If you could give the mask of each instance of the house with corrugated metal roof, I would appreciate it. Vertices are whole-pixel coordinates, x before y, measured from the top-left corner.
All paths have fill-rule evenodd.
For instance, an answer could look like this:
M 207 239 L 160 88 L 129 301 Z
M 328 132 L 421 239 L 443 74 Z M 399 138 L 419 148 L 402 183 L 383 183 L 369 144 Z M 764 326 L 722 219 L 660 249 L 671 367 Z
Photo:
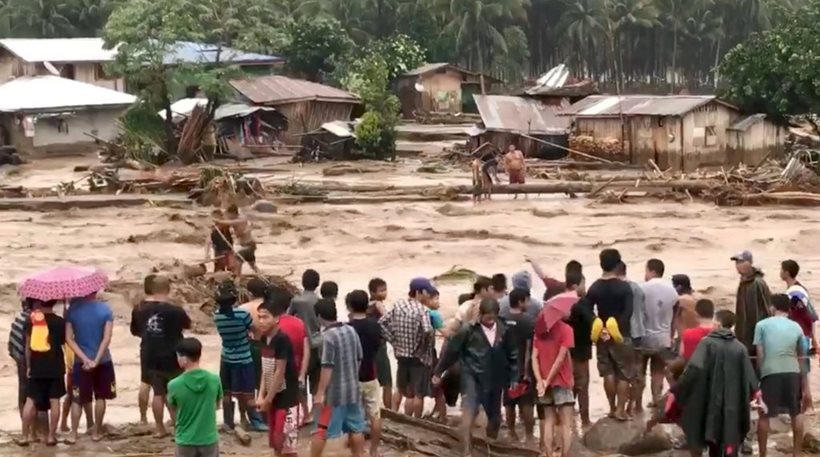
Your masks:
M 98 140 L 111 141 L 119 135 L 120 127 L 118 120 L 128 107 L 136 101 L 136 97 L 122 92 L 52 75 L 38 76 L 22 76 L 0 86 L 0 146 L 13 146 L 19 153 L 27 155 L 51 153 L 70 153 L 89 152 L 99 148 Z
M 635 164 L 646 164 L 651 159 L 662 169 L 684 170 L 689 171 L 705 166 L 734 165 L 740 163 L 756 165 L 768 155 L 781 153 L 785 138 L 777 127 L 766 119 L 760 121 L 769 124 L 759 135 L 750 136 L 741 148 L 736 141 L 730 145 L 730 132 L 742 115 L 738 108 L 713 96 L 676 95 L 670 96 L 629 95 L 620 96 L 595 95 L 586 98 L 566 108 L 561 114 L 574 118 L 573 135 L 578 144 L 591 144 L 580 141 L 583 137 L 593 144 L 601 142 L 617 146 L 625 161 Z
M 482 120 L 481 124 L 469 130 L 473 149 L 490 142 L 498 151 L 506 151 L 510 144 L 514 145 L 528 157 L 546 158 L 546 159 L 563 157 L 567 154 L 564 149 L 568 146 L 571 118 L 558 115 L 561 106 L 546 104 L 534 99 L 525 97 L 494 95 L 473 95 Z
M 306 133 L 315 131 L 327 122 L 351 120 L 356 107 L 362 106 L 358 97 L 344 90 L 314 82 L 275 75 L 235 80 L 229 82 L 245 103 L 274 107 L 288 119 L 288 127 L 282 139 L 286 144 L 295 145 L 301 143 L 301 137 Z
M 117 53 L 116 49 L 105 49 L 103 38 L 14 39 L 0 39 L 0 84 L 17 77 L 44 75 L 53 75 L 126 93 L 127 89 L 123 78 L 114 78 L 106 73 L 105 65 L 113 61 Z M 166 65 L 171 66 L 182 64 L 211 65 L 218 61 L 238 66 L 247 74 L 269 74 L 284 63 L 283 57 L 243 52 L 232 48 L 200 43 L 179 41 L 166 55 L 164 61 Z
M 415 117 L 415 113 L 477 113 L 472 94 L 481 94 L 481 74 L 460 67 L 449 63 L 428 63 L 402 74 L 397 78 L 396 84 L 403 117 L 410 119 Z M 484 88 L 486 93 L 491 93 L 500 86 L 501 81 L 488 75 L 484 75 Z

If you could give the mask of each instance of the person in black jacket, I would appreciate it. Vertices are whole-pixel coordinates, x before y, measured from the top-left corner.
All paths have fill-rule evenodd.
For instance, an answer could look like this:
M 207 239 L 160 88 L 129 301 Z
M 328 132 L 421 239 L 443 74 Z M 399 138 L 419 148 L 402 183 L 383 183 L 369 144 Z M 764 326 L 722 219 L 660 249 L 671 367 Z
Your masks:
M 517 381 L 518 367 L 518 355 L 515 336 L 498 317 L 499 311 L 498 301 L 488 297 L 479 304 L 479 321 L 463 326 L 448 342 L 438 365 L 434 371 L 433 382 L 437 386 L 441 381 L 441 375 L 456 362 L 461 363 L 462 391 L 462 420 L 461 429 L 462 455 L 466 456 L 470 454 L 472 425 L 480 407 L 484 409 L 488 421 L 486 435 L 493 439 L 497 437 L 501 422 L 501 404 L 503 391 Z

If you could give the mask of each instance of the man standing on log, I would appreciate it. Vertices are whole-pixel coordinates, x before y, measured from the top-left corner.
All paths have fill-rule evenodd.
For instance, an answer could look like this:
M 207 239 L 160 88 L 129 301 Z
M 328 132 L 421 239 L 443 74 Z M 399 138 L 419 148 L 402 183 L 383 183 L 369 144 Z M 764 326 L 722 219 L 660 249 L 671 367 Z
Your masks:
M 508 175 L 510 184 L 525 184 L 526 180 L 526 169 L 525 158 L 523 152 L 516 148 L 515 144 L 510 144 L 507 152 L 504 156 L 504 165 Z M 517 200 L 517 194 L 513 197 Z

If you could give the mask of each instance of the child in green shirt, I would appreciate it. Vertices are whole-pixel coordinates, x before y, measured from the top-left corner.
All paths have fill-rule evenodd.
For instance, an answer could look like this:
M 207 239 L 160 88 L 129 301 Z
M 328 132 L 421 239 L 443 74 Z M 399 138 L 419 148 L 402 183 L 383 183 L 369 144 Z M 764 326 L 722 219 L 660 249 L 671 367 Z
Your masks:
M 185 371 L 168 384 L 168 404 L 176 418 L 175 440 L 176 448 L 176 457 L 219 457 L 219 438 L 216 420 L 216 412 L 220 406 L 223 395 L 220 379 L 217 375 L 199 367 L 199 362 L 202 351 L 202 344 L 195 338 L 184 338 L 176 348 L 178 364 Z

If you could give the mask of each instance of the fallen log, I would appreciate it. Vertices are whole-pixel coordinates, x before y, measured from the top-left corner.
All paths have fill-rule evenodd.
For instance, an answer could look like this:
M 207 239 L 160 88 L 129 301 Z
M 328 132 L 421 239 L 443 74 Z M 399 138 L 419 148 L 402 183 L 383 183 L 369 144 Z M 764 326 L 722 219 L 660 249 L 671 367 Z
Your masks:
M 149 204 L 155 206 L 190 206 L 190 201 L 183 195 L 150 195 L 128 194 L 113 195 L 101 194 L 93 194 L 89 195 L 83 195 L 59 197 L 25 198 L 12 198 L 0 199 L 0 211 L 16 210 L 37 211 L 67 210 L 72 208 L 89 209 L 108 207 L 124 207 L 139 206 Z
M 621 162 L 612 162 L 608 163 L 600 162 L 592 162 L 569 160 L 563 160 L 545 161 L 541 160 L 533 163 L 528 162 L 526 167 L 539 169 L 544 168 L 548 169 L 559 168 L 568 168 L 582 170 L 640 170 L 645 168 L 640 165 L 632 164 Z
M 757 194 L 744 194 L 742 198 L 744 205 L 750 205 L 781 204 L 807 206 L 820 206 L 820 194 L 804 192 L 766 192 Z
M 458 443 L 460 437 L 457 429 L 446 425 L 407 416 L 388 409 L 382 409 L 381 417 L 385 420 L 382 426 L 387 435 L 391 437 L 395 444 L 402 443 L 406 445 L 412 443 L 409 447 L 418 449 L 421 453 L 430 455 L 431 448 L 440 447 L 444 453 L 434 454 L 440 456 L 457 453 L 452 446 L 453 442 Z M 538 457 L 540 453 L 539 449 L 529 448 L 498 440 L 494 440 L 473 434 L 472 441 L 472 455 L 495 456 Z M 399 425 L 404 425 L 415 433 L 409 433 Z

